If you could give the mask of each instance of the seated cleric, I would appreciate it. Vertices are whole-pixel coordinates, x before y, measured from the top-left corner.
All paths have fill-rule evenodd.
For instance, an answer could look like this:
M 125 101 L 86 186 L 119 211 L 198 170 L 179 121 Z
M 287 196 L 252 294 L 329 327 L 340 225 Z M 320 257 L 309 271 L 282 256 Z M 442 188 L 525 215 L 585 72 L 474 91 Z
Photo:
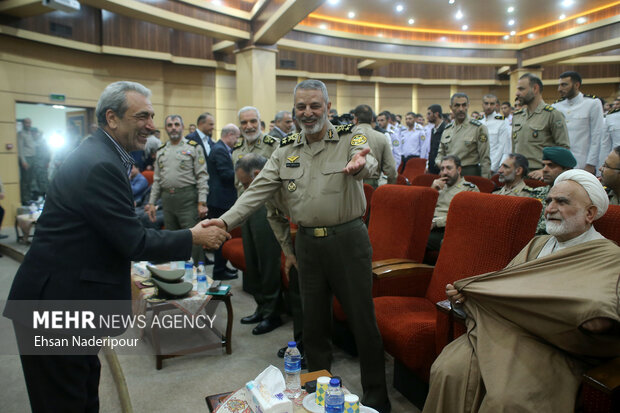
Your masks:
M 448 284 L 445 289 L 452 304 L 466 313 L 467 333 L 446 346 L 432 366 L 429 392 L 423 412 L 493 412 L 516 411 L 565 412 L 574 411 L 581 375 L 585 370 L 610 358 L 620 356 L 619 309 L 618 287 L 620 268 L 620 248 L 613 242 L 606 239 L 593 228 L 592 223 L 608 210 L 608 198 L 602 186 L 593 175 L 582 170 L 569 170 L 558 176 L 548 196 L 545 214 L 548 235 L 535 237 L 503 270 L 458 280 L 453 286 Z

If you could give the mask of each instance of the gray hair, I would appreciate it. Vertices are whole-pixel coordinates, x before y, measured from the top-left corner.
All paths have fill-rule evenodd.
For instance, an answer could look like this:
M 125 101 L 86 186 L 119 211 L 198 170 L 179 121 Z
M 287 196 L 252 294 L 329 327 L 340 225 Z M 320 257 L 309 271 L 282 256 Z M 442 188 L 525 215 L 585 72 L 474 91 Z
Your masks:
M 307 79 L 297 84 L 294 89 L 294 97 L 298 89 L 305 90 L 320 90 L 322 93 L 326 105 L 329 101 L 328 92 L 326 86 L 322 81 L 314 79 Z
M 164 126 L 167 123 L 168 119 L 174 119 L 178 118 L 179 119 L 181 124 L 184 125 L 182 117 L 180 115 L 172 114 L 167 116 L 166 117 L 164 121 Z
M 230 134 L 236 133 L 240 130 L 239 129 L 236 125 L 232 124 L 227 124 L 229 125 L 224 126 L 221 131 L 221 135 L 220 135 L 222 138 Z
M 277 112 L 275 116 L 274 121 L 277 122 L 283 119 L 286 114 L 290 115 L 292 113 L 282 110 L 284 111 L 281 111 Z
M 151 91 L 140 83 L 127 81 L 119 81 L 109 84 L 102 93 L 97 104 L 95 113 L 98 125 L 103 127 L 107 125 L 106 112 L 110 109 L 121 118 L 123 118 L 128 108 L 127 100 L 126 96 L 127 92 L 134 91 L 148 98 L 151 96 Z
M 244 156 L 238 160 L 235 166 L 235 170 L 242 170 L 247 174 L 251 174 L 255 170 L 262 170 L 265 165 L 268 159 L 258 154 L 253 153 L 249 153 Z
M 242 115 L 240 114 L 250 111 L 255 111 L 259 120 L 260 120 L 260 114 L 259 110 L 255 107 L 251 106 L 243 106 L 238 112 L 238 118 Z
M 450 104 L 452 107 L 454 99 L 459 98 L 464 98 L 468 101 L 466 102 L 469 103 L 469 98 L 467 94 L 459 92 L 457 92 L 452 95 L 450 99 Z
M 150 157 L 153 153 L 157 151 L 158 149 L 162 144 L 162 142 L 157 138 L 154 135 L 150 135 L 147 139 L 146 145 L 144 150 L 147 157 Z

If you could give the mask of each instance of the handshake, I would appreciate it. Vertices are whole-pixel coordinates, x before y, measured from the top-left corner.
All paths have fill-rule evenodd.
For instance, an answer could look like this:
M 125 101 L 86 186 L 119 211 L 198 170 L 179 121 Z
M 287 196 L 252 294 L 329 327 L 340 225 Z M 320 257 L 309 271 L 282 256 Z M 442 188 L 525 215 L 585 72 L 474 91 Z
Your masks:
M 230 234 L 226 230 L 226 224 L 220 219 L 210 219 L 208 220 L 204 220 L 195 225 L 191 230 L 192 236 L 192 243 L 196 245 L 201 245 L 204 249 L 213 250 L 217 249 L 227 240 L 231 238 Z

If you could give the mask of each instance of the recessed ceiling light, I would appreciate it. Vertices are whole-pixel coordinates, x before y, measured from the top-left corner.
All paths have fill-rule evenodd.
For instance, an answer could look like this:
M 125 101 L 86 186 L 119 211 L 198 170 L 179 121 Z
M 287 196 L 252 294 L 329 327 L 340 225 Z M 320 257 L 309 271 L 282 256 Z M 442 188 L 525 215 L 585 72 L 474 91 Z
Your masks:
M 559 17 L 560 20 L 564 20 L 566 17 L 566 15 L 565 14 L 561 14 Z
M 504 35 L 503 38 L 504 40 L 508 40 L 510 36 L 508 35 Z
M 348 17 L 351 19 L 353 19 L 355 16 L 355 12 L 351 11 L 348 13 Z
M 400 13 L 401 12 L 404 10 L 404 6 L 402 4 L 398 4 L 395 8 L 396 12 Z
M 578 24 L 582 24 L 586 22 L 588 20 L 584 17 L 580 17 L 576 19 L 576 23 Z
M 445 36 L 442 36 L 438 39 L 443 42 L 447 40 Z
M 341 1 L 339 0 L 328 0 L 328 3 L 331 5 L 336 5 Z
M 378 33 L 378 37 L 383 37 L 383 33 Z
M 535 37 L 534 33 L 529 33 L 527 37 L 530 39 L 533 39 Z
M 574 1 L 575 0 L 563 0 L 561 4 L 564 7 L 569 7 L 573 5 Z
M 411 17 L 408 21 L 408 24 L 412 25 L 413 23 L 414 25 L 415 20 L 412 18 Z
M 217 6 L 221 6 L 222 5 L 222 1 L 220 0 L 212 0 L 212 3 Z
M 324 24 L 320 24 L 319 27 L 320 29 L 325 30 L 327 29 L 327 25 L 323 23 Z
M 463 16 L 463 14 L 461 10 L 458 10 L 456 14 L 455 13 L 455 18 L 457 19 L 461 19 Z
M 462 28 L 462 30 L 466 31 L 467 29 L 468 31 L 468 25 L 463 25 Z
M 513 19 L 512 19 L 508 21 L 508 25 L 511 26 L 513 26 L 515 24 L 515 20 Z
M 514 12 L 514 7 L 511 6 L 507 8 L 507 12 L 510 13 Z
M 455 0 L 449 0 L 449 4 L 454 4 Z
M 515 36 L 516 35 L 516 31 L 511 31 L 510 34 L 511 36 Z

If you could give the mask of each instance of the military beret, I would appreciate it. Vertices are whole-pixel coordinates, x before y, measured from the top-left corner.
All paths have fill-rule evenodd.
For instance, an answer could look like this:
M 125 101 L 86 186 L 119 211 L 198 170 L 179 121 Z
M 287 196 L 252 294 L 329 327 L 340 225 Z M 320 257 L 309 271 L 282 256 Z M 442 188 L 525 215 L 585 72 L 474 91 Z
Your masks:
M 571 151 L 565 148 L 561 147 L 544 147 L 543 150 L 543 160 L 548 160 L 566 168 L 573 168 L 576 166 L 577 162 Z

